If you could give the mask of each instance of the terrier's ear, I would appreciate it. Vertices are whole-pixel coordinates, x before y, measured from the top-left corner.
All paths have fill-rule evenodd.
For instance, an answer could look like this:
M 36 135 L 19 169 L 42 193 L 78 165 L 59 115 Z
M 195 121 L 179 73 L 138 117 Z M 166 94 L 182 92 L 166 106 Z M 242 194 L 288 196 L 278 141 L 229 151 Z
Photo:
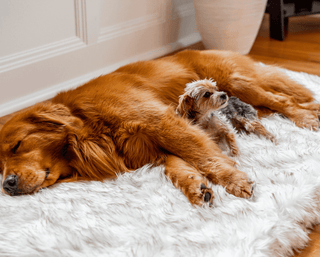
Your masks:
M 195 99 L 190 96 L 186 93 L 182 95 L 181 95 L 179 99 L 179 103 L 176 110 L 177 114 L 184 118 L 192 119 L 194 118 L 195 108 Z

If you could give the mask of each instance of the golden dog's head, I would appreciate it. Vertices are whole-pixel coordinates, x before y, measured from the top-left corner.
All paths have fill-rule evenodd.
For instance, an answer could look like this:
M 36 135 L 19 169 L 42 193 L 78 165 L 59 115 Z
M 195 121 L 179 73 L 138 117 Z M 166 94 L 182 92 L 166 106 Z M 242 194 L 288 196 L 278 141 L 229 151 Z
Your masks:
M 218 110 L 227 106 L 228 104 L 228 97 L 226 93 L 218 91 L 218 87 L 216 86 L 216 82 L 210 79 L 206 79 L 202 80 L 198 80 L 187 84 L 185 89 L 185 93 L 180 96 L 178 106 L 176 110 L 179 115 L 186 118 L 191 119 L 195 119 L 199 116 L 203 115 L 207 112 L 211 110 Z
M 3 128 L 0 132 L 0 170 L 3 176 L 2 183 L 2 191 L 7 194 L 14 195 L 26 194 L 38 191 L 41 187 L 46 187 L 54 183 L 61 177 L 69 176 L 72 172 L 66 153 L 68 133 L 74 129 L 82 126 L 82 121 L 71 115 L 69 109 L 59 104 L 46 103 L 39 104 L 15 116 L 5 124 Z

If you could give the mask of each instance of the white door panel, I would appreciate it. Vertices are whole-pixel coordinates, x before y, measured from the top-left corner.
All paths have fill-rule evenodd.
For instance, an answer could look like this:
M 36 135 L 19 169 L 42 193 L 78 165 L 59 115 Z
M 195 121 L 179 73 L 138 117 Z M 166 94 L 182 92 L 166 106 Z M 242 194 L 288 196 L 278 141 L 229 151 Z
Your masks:
M 35 48 L 75 36 L 75 19 L 74 0 L 56 0 L 52 1 L 48 0 L 30 0 L 26 1 L 18 0 L 12 0 L 8 1 L 2 0 L 0 3 L 0 27 L 1 39 L 0 58 L 12 54 Z
M 58 91 L 76 86 L 92 78 L 111 71 L 120 66 L 133 61 L 155 58 L 201 40 L 195 25 L 195 16 L 192 0 L 47 0 L 0 0 L 0 116 L 7 114 L 54 96 Z

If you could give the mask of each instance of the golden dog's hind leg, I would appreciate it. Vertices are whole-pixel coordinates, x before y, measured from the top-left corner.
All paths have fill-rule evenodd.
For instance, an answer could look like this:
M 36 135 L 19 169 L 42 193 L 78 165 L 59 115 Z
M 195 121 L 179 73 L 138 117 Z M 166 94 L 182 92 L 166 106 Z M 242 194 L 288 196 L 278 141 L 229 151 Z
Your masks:
M 305 103 L 299 104 L 300 107 L 310 110 L 315 111 L 317 114 L 319 118 L 320 114 L 320 105 L 319 103 L 315 103 L 314 102 L 310 103 Z
M 211 189 L 207 185 L 207 180 L 192 166 L 176 156 L 171 155 L 167 157 L 165 164 L 165 173 L 167 177 L 171 180 L 175 187 L 180 189 L 188 199 L 190 203 L 195 205 L 202 206 L 206 204 L 211 205 L 213 201 L 213 193 Z
M 284 102 L 284 98 L 291 102 L 292 107 L 288 108 L 288 113 L 282 113 L 294 122 L 297 126 L 301 127 L 305 127 L 312 128 L 318 131 L 319 121 L 318 117 L 320 113 L 320 105 L 314 101 L 313 93 L 303 85 L 300 84 L 290 78 L 285 74 L 277 69 L 277 67 L 272 66 L 262 67 L 258 65 L 256 67 L 257 76 L 258 74 L 256 84 L 259 86 L 264 88 L 267 92 L 279 97 L 280 102 Z M 276 110 L 280 112 L 282 111 Z
M 281 84 L 281 82 L 277 82 L 265 75 L 263 82 L 261 78 L 257 79 L 245 77 L 237 73 L 234 73 L 230 80 L 230 85 L 232 94 L 237 96 L 241 100 L 245 102 L 254 106 L 260 106 L 265 107 L 283 114 L 292 121 L 299 127 L 303 128 L 304 127 L 315 130 L 318 130 L 320 124 L 318 116 L 316 111 L 305 108 L 298 103 L 294 96 L 288 95 L 284 93 L 276 91 L 276 89 L 281 90 L 282 86 L 279 85 L 278 87 L 269 85 L 272 82 Z

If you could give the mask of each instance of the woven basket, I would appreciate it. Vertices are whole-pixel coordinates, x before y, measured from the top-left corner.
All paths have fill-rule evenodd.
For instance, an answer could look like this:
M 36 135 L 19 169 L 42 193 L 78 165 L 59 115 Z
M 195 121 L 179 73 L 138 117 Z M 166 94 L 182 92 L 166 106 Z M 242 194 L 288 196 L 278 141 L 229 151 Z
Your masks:
M 207 49 L 216 49 L 236 51 L 242 54 L 248 54 L 258 33 L 265 10 L 266 6 L 267 0 L 194 0 L 195 10 L 198 30 L 200 33 L 204 44 Z

